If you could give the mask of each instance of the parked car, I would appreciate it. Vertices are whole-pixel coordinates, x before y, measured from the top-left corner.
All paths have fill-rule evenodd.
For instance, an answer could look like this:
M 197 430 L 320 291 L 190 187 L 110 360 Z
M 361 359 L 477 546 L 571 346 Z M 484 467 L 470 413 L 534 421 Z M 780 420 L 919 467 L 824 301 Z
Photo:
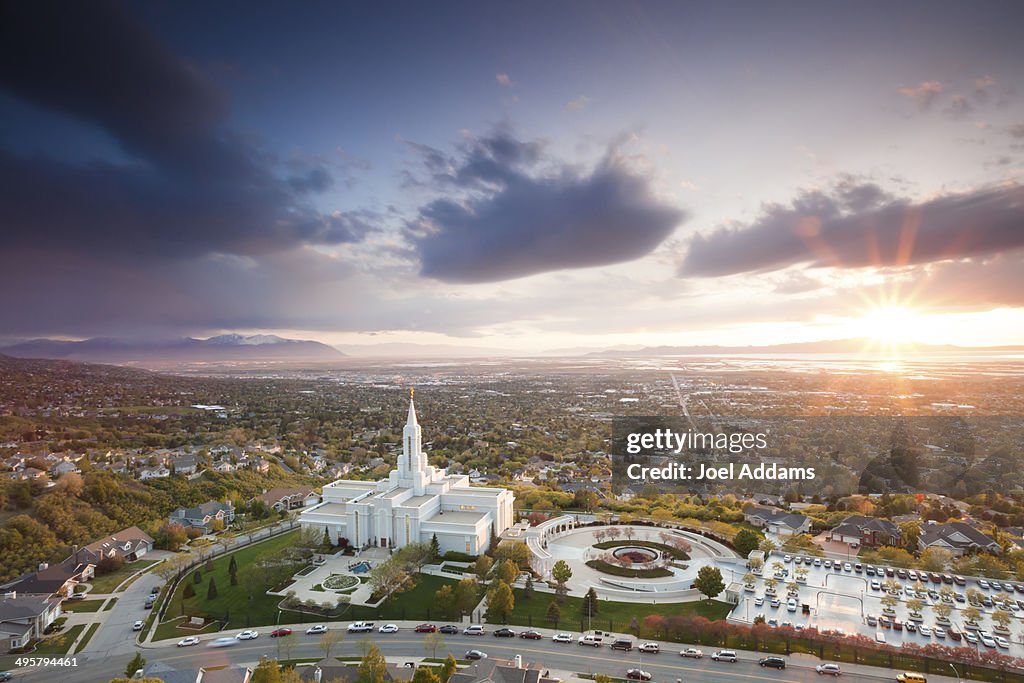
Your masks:
M 236 635 L 236 638 L 240 640 L 247 640 L 256 639 L 260 633 L 254 630 L 245 630 Z
M 782 669 L 786 669 L 786 662 L 783 658 L 775 656 L 770 656 L 759 659 L 759 666 L 764 667 Z
M 493 634 L 494 637 L 515 637 L 516 633 L 512 630 L 508 628 L 499 628 L 494 631 Z
M 660 652 L 660 647 L 658 643 L 654 642 L 645 642 L 641 643 L 638 649 L 642 653 L 656 654 Z
M 973 632 L 969 631 L 965 631 L 963 634 L 964 639 L 969 643 L 973 645 L 977 645 L 979 641 L 977 636 Z
M 519 636 L 520 638 L 534 640 L 539 640 L 543 638 L 543 636 L 540 632 L 533 630 L 528 630 L 520 633 Z
M 382 625 L 383 626 L 379 627 L 378 632 L 384 634 L 391 634 L 399 632 L 399 628 L 396 624 L 390 623 Z
M 626 677 L 633 680 L 648 681 L 652 680 L 652 675 L 648 672 L 644 671 L 641 669 L 629 669 L 626 673 Z
M 0 682 L 4 682 L 12 680 L 13 676 L 14 675 L 10 672 L 5 671 L 0 673 Z
M 459 634 L 459 628 L 454 625 L 445 625 L 440 628 L 439 632 L 443 634 Z
M 347 632 L 352 633 L 372 632 L 374 627 L 374 622 L 355 622 L 347 626 Z
M 736 652 L 731 650 L 722 650 L 714 652 L 711 656 L 711 660 L 715 661 L 734 662 L 738 661 Z
M 755 597 L 754 602 L 755 606 L 763 606 L 764 602 L 764 597 L 762 596 L 759 596 Z
M 436 625 L 432 624 L 421 624 L 416 626 L 414 630 L 417 633 L 432 633 L 437 631 Z
M 842 672 L 840 666 L 834 663 L 824 663 L 815 667 L 816 673 L 820 675 L 825 675 L 840 676 Z
M 477 636 L 481 636 L 485 633 L 484 629 L 482 625 L 468 625 L 463 631 L 463 635 Z
M 288 636 L 292 634 L 292 630 L 289 628 L 278 628 L 270 633 L 270 637 L 275 638 Z
M 195 636 L 191 636 L 181 640 L 177 642 L 177 647 L 184 647 L 197 645 L 201 639 Z
M 600 647 L 603 639 L 599 636 L 598 636 L 588 634 L 580 636 L 577 640 L 578 645 L 585 646 Z
M 703 657 L 703 652 L 696 648 L 688 648 L 680 651 L 680 657 L 690 658 L 694 658 L 699 659 Z
M 925 676 L 916 672 L 903 672 L 897 676 L 897 680 L 901 683 L 927 683 Z
M 465 659 L 470 660 L 481 660 L 487 658 L 487 654 L 479 650 L 470 650 L 465 652 Z
M 553 642 L 560 643 L 570 643 L 573 641 L 573 637 L 571 634 L 562 632 L 555 634 L 552 638 Z
M 312 626 L 306 630 L 306 635 L 313 635 L 326 633 L 329 629 L 324 625 L 321 624 Z

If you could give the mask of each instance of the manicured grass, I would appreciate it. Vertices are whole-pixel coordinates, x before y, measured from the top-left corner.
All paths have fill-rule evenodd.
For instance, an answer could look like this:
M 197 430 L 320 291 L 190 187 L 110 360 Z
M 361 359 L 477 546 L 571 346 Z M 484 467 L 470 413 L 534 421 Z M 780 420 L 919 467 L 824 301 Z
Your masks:
M 658 578 L 672 576 L 672 572 L 666 569 L 660 567 L 647 569 L 643 568 L 637 569 L 623 567 L 606 562 L 602 560 L 591 560 L 586 562 L 587 566 L 604 573 L 617 576 L 629 578 Z
M 109 611 L 113 609 L 117 602 L 118 598 L 115 597 L 108 600 L 106 605 L 103 609 L 103 611 Z
M 89 582 L 92 586 L 91 593 L 101 594 L 113 592 L 119 584 L 133 574 L 141 570 L 151 567 L 159 562 L 159 560 L 145 560 L 143 559 L 126 565 L 117 571 L 95 577 Z
M 153 640 L 174 639 L 180 639 L 188 636 L 206 634 L 215 632 L 219 630 L 221 626 L 220 622 L 212 622 L 208 624 L 201 629 L 178 628 L 178 624 L 188 624 L 188 618 L 178 618 L 171 621 L 160 623 L 156 629 Z
M 434 603 L 434 595 L 443 585 L 449 585 L 454 590 L 458 583 L 454 580 L 436 576 L 419 574 L 415 576 L 416 587 L 394 595 L 378 608 L 373 608 L 351 605 L 339 618 L 363 619 L 368 620 L 388 619 L 401 620 L 405 619 L 414 620 L 443 619 L 442 609 Z
M 30 656 L 46 656 L 63 655 L 67 654 L 71 645 L 85 627 L 85 625 L 76 625 L 61 633 L 46 638 L 38 643 Z
M 78 644 L 74 652 L 77 653 L 83 651 L 89 642 L 91 638 L 99 628 L 98 622 L 90 625 L 84 636 Z
M 282 534 L 246 547 L 232 554 L 214 560 L 212 573 L 205 571 L 202 566 L 198 568 L 201 573 L 201 584 L 192 584 L 195 569 L 179 583 L 170 599 L 164 618 L 169 621 L 184 614 L 191 616 L 204 616 L 223 621 L 226 615 L 228 619 L 227 628 L 242 628 L 271 625 L 277 623 L 279 597 L 260 593 L 250 598 L 243 579 L 246 569 L 261 558 L 277 558 L 294 540 L 297 531 Z M 156 638 L 181 637 L 186 633 L 185 629 L 167 628 L 162 624 L 157 628 Z M 239 585 L 232 586 L 228 569 L 233 555 L 238 568 Z M 216 584 L 217 597 L 207 601 L 208 586 L 211 576 Z M 194 597 L 184 600 L 183 595 L 185 586 L 191 584 L 196 593 Z
M 593 628 L 618 632 L 627 631 L 633 617 L 642 626 L 644 617 L 651 615 L 671 616 L 676 615 L 699 615 L 711 620 L 724 620 L 733 607 L 725 602 L 703 600 L 681 603 L 647 604 L 605 601 L 600 600 L 597 614 L 590 619 Z M 554 627 L 547 619 L 547 611 L 555 595 L 537 592 L 528 600 L 524 598 L 522 589 L 514 589 L 515 608 L 509 620 L 509 624 L 539 627 Z M 585 630 L 589 619 L 582 615 L 583 599 L 575 597 L 566 597 L 560 605 L 561 615 L 558 628 Z
M 82 613 L 98 612 L 105 599 L 97 599 L 93 600 L 65 601 L 62 605 L 63 612 Z

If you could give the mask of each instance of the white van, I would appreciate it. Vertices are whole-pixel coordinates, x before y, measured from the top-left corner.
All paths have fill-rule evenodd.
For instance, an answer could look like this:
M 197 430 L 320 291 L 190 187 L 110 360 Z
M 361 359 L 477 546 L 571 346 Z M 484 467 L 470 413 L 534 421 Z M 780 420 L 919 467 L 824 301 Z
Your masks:
M 464 629 L 463 634 L 466 635 L 477 636 L 481 636 L 485 634 L 483 625 L 469 625 Z

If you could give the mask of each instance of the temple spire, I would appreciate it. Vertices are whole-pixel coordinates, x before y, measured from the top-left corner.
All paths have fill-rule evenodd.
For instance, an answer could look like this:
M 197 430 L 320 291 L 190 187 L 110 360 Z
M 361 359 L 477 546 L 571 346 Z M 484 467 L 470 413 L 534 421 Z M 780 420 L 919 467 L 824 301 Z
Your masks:
M 408 415 L 407 422 L 408 425 L 418 425 L 417 417 L 416 415 L 414 403 L 414 388 L 410 388 L 410 399 Z

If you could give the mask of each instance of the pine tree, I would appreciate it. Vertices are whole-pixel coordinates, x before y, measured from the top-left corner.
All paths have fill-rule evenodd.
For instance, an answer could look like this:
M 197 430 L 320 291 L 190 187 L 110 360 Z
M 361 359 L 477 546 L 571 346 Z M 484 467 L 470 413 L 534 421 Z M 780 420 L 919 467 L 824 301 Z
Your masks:
M 193 583 L 197 585 L 201 583 L 202 581 L 202 576 L 201 571 L 197 569 L 194 573 L 193 578 Z
M 237 569 L 238 569 L 236 560 L 234 555 L 231 555 L 228 570 L 229 574 L 233 574 L 237 573 Z
M 195 592 L 192 584 L 186 584 L 184 589 L 183 596 L 186 600 L 195 596 Z
M 441 555 L 439 543 L 436 533 L 432 535 L 429 547 L 432 561 L 435 562 L 439 561 L 441 559 Z
M 526 582 L 523 594 L 523 598 L 528 600 L 532 598 L 534 594 L 534 586 L 533 581 L 532 574 L 527 574 Z
M 209 580 L 208 586 L 207 599 L 209 601 L 216 599 L 218 594 L 215 582 L 214 577 L 211 576 Z
M 561 613 L 560 608 L 555 600 L 552 600 L 547 611 L 547 620 L 551 623 L 553 627 L 556 627 L 561 617 Z
M 598 599 L 595 589 L 591 587 L 584 597 L 582 604 L 582 617 L 587 618 L 592 617 L 597 615 L 599 610 Z
M 130 679 L 134 677 L 135 673 L 139 670 L 144 668 L 146 661 L 142 656 L 141 653 L 136 652 L 135 656 L 130 661 L 126 667 L 125 672 L 125 677 Z

